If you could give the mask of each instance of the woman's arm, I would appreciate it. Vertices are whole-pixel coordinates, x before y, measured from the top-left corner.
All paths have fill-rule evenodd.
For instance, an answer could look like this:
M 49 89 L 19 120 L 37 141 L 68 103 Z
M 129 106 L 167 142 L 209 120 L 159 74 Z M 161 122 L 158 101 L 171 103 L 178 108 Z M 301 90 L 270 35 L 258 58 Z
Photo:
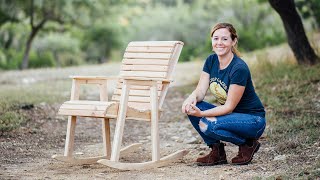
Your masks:
M 191 115 L 199 117 L 210 117 L 219 116 L 231 113 L 235 108 L 243 95 L 245 88 L 245 86 L 241 86 L 236 84 L 232 84 L 229 89 L 226 102 L 225 104 L 209 110 L 202 111 L 194 105 L 193 104 L 191 105 L 192 109 L 190 110 L 188 114 Z
M 195 106 L 197 102 L 202 101 L 205 97 L 205 95 L 209 87 L 209 80 L 210 76 L 208 73 L 204 72 L 202 72 L 200 78 L 200 79 L 196 88 L 189 96 L 184 102 L 182 105 L 182 112 L 184 113 L 188 113 L 190 110 L 191 109 L 191 105 L 193 105 Z

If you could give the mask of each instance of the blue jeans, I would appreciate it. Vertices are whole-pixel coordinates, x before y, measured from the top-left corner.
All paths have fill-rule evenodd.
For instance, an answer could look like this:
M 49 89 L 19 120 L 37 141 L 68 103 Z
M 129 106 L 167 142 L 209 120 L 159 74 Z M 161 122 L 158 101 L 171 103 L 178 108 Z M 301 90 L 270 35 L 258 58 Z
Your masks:
M 230 142 L 237 145 L 245 144 L 246 139 L 258 139 L 262 134 L 266 126 L 266 122 L 265 118 L 258 116 L 248 114 L 238 113 L 231 113 L 226 115 L 214 117 L 214 120 L 210 120 L 205 117 L 199 117 L 188 115 L 189 118 L 193 126 L 197 131 L 203 139 L 207 145 L 215 144 L 220 142 L 220 140 Z M 207 102 L 201 101 L 195 105 L 202 111 L 210 109 L 217 107 Z M 202 126 L 200 128 L 199 123 L 202 122 Z

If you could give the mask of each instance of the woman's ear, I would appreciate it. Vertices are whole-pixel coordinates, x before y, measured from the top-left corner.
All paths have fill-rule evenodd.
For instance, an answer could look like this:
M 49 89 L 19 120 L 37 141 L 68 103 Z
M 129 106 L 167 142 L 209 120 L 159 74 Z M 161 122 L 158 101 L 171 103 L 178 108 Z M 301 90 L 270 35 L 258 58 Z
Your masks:
M 238 39 L 236 37 L 233 41 L 232 46 L 235 46 L 237 43 Z

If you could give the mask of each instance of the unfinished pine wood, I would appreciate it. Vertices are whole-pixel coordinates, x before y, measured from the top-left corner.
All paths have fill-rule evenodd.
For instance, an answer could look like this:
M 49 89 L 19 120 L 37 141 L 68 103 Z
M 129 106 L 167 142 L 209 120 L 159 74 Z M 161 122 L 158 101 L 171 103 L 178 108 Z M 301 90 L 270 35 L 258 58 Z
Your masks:
M 89 164 L 97 163 L 98 160 L 104 159 L 108 159 L 108 157 L 106 156 L 101 156 L 82 158 L 78 158 L 66 156 L 57 155 L 53 155 L 52 158 L 60 161 L 69 163 L 74 165 Z M 142 143 L 135 143 L 123 148 L 122 147 L 121 152 L 120 150 L 121 156 L 125 156 L 131 153 L 132 152 L 137 151 L 142 145 Z
M 167 60 L 171 57 L 171 53 L 135 53 L 127 52 L 124 54 L 124 58 L 131 59 L 163 59 Z
M 166 72 L 158 72 L 142 71 L 121 71 L 120 74 L 120 76 L 138 77 L 142 77 L 159 78 L 165 78 L 167 74 Z
M 175 41 L 134 41 L 136 42 L 131 42 L 127 45 L 130 46 L 138 46 L 155 47 L 173 47 L 179 45 L 177 44 L 182 45 L 183 45 L 183 42 Z
M 117 120 L 114 138 L 113 143 L 113 149 L 112 151 L 111 158 L 109 158 L 113 161 L 118 161 L 119 159 L 120 152 L 120 148 L 122 140 L 124 125 L 126 117 L 127 106 L 128 102 L 129 91 L 130 85 L 129 86 L 125 80 L 123 83 L 122 94 L 120 102 L 120 106 L 119 113 Z
M 132 96 L 130 95 L 135 96 L 150 96 L 150 90 L 130 90 L 129 95 Z M 114 94 L 121 95 L 121 89 L 115 89 Z M 162 91 L 158 90 L 157 91 L 158 96 L 162 93 L 160 92 Z
M 148 65 L 167 65 L 169 64 L 169 60 L 155 59 L 123 59 L 122 63 L 125 64 L 130 64 L 134 65 L 132 64 Z
M 125 64 L 121 66 L 121 69 L 125 71 L 143 71 L 160 72 L 167 72 L 168 68 L 168 66 L 154 65 L 149 65 L 133 64 L 135 65 L 129 64 Z
M 132 85 L 131 88 L 131 90 L 147 90 L 151 88 L 148 86 L 139 86 L 141 85 L 137 86 Z M 157 89 L 158 91 L 162 91 L 162 83 L 157 83 Z M 117 83 L 116 88 L 117 89 L 121 89 L 122 87 L 122 82 L 118 82 L 120 83 Z
M 103 142 L 104 156 L 108 159 L 110 159 L 111 155 L 111 141 L 110 134 L 111 136 L 110 131 L 110 123 L 108 118 L 103 118 L 102 121 L 102 134 Z
M 162 105 L 169 87 L 174 69 L 182 49 L 184 43 L 177 41 L 148 41 L 146 42 L 130 42 L 124 53 L 121 67 L 120 68 L 119 77 L 91 76 L 72 76 L 73 80 L 70 100 L 63 103 L 59 109 L 59 114 L 70 116 L 68 124 L 65 152 L 64 156 L 55 156 L 55 158 L 63 161 L 77 163 L 92 163 L 100 158 L 107 158 L 99 161 L 112 167 L 127 169 L 143 169 L 162 166 L 179 158 L 186 154 L 186 151 L 181 151 L 160 159 L 159 125 L 158 125 Z M 124 125 L 127 119 L 143 120 L 151 122 L 152 158 L 152 162 L 138 163 L 119 163 L 120 149 L 122 141 Z M 75 126 L 77 116 L 92 117 L 102 118 L 103 156 L 79 159 L 72 157 Z M 100 101 L 79 100 L 80 86 L 83 84 L 97 84 L 100 96 Z M 110 102 L 108 100 L 107 81 L 119 79 Z M 113 118 L 117 119 L 112 147 L 110 140 L 110 124 L 109 120 Z M 110 161 L 106 160 L 110 158 Z
M 158 123 L 159 119 L 158 102 L 158 94 L 156 88 L 156 82 L 153 82 L 152 86 L 150 87 L 151 95 L 150 93 L 151 101 L 151 128 L 152 146 L 152 161 L 158 161 L 160 158 L 160 152 L 159 131 Z
M 168 164 L 173 162 L 184 157 L 185 155 L 189 153 L 189 151 L 187 150 L 181 150 L 164 157 L 157 161 L 151 161 L 139 163 L 125 163 L 108 160 L 104 159 L 98 160 L 98 163 L 117 169 L 124 170 L 144 170 L 154 168 L 162 167 L 168 165 Z
M 68 117 L 68 121 L 66 137 L 65 149 L 64 156 L 69 157 L 71 157 L 74 149 L 74 139 L 76 123 L 76 118 L 77 120 L 76 116 L 70 116 Z
M 73 101 L 68 101 L 62 104 L 59 109 L 58 114 L 63 115 L 81 116 L 86 117 L 98 117 L 103 118 L 109 116 L 107 117 L 112 117 L 112 118 L 116 116 L 118 111 L 118 104 L 115 102 L 94 101 L 82 101 L 77 100 Z
M 128 100 L 130 101 L 128 102 L 150 102 L 150 97 L 142 96 L 129 96 Z M 118 95 L 114 95 L 112 98 L 112 100 L 116 101 L 120 101 L 120 96 Z
M 174 48 L 172 47 L 158 47 L 142 46 L 129 46 L 126 48 L 126 52 L 130 52 L 139 53 L 139 52 L 146 53 L 172 53 Z
M 113 116 L 116 117 L 118 107 L 113 105 L 115 103 L 98 102 L 90 101 L 83 101 L 79 100 L 80 86 L 82 84 L 97 84 L 99 88 L 100 98 L 101 101 L 108 101 L 107 89 L 107 79 L 114 79 L 110 78 L 95 76 L 86 77 L 82 76 L 72 76 L 72 84 L 70 101 L 65 102 L 59 109 L 59 114 L 64 115 L 68 115 L 68 125 L 67 130 L 65 147 L 65 151 L 63 156 L 59 156 L 57 155 L 53 157 L 59 160 L 63 160 L 67 162 L 84 163 L 96 162 L 97 160 L 102 158 L 102 156 L 81 159 L 77 159 L 73 158 L 72 154 L 74 149 L 74 138 L 77 116 L 102 117 L 103 119 L 102 126 L 102 130 L 104 146 L 104 157 L 109 158 L 111 153 L 110 136 L 110 130 L 109 119 L 105 118 L 107 113 L 106 111 L 106 107 L 110 107 L 109 110 L 112 110 L 113 115 L 110 115 L 109 118 Z

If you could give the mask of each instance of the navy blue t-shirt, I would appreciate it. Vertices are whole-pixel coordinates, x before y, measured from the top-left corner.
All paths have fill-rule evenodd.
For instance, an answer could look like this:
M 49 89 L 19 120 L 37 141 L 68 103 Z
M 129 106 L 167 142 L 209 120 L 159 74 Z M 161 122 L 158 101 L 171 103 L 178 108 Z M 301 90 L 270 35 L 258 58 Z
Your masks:
M 241 86 L 245 86 L 245 90 L 243 95 L 241 99 L 236 107 L 233 112 L 249 114 L 265 117 L 265 111 L 263 106 L 259 98 L 255 92 L 251 77 L 250 71 L 246 63 L 241 59 L 235 55 L 234 56 L 230 64 L 224 69 L 220 70 L 218 56 L 215 54 L 211 54 L 207 59 L 202 70 L 210 75 L 210 80 L 209 85 L 210 89 L 217 101 L 221 104 L 225 104 L 230 84 L 236 84 Z

